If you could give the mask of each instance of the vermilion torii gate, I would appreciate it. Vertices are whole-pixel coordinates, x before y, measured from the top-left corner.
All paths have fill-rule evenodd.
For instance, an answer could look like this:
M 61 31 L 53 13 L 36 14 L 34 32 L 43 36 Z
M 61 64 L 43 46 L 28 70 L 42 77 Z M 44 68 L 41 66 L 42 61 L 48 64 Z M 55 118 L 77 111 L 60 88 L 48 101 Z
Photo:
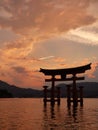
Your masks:
M 57 101 L 59 106 L 60 102 L 60 88 L 56 88 L 58 89 L 56 91 L 55 85 L 55 81 L 72 81 L 72 86 L 68 85 L 67 88 L 67 103 L 69 107 L 72 101 L 73 103 L 74 104 L 72 105 L 77 106 L 77 105 L 79 101 L 82 107 L 83 103 L 83 93 L 82 95 L 83 91 L 81 86 L 79 91 L 76 85 L 76 80 L 84 80 L 84 77 L 80 77 L 76 75 L 78 74 L 85 73 L 85 71 L 91 69 L 91 63 L 89 64 L 82 66 L 73 68 L 59 69 L 42 69 L 41 67 L 40 72 L 45 73 L 43 74 L 47 76 L 51 76 L 51 78 L 49 79 L 45 79 L 46 82 L 52 82 L 52 84 L 51 89 L 47 89 L 48 87 L 49 86 L 44 86 L 44 104 L 48 103 L 46 102 L 51 102 L 51 104 L 53 104 Z M 51 95 L 50 100 L 47 96 L 48 91 L 49 91 Z M 57 97 L 55 97 L 55 93 L 57 93 Z M 80 98 L 79 100 L 78 94 L 79 92 Z M 56 78 L 56 76 L 61 76 L 58 78 Z M 70 75 L 71 75 L 71 77 L 67 77 Z

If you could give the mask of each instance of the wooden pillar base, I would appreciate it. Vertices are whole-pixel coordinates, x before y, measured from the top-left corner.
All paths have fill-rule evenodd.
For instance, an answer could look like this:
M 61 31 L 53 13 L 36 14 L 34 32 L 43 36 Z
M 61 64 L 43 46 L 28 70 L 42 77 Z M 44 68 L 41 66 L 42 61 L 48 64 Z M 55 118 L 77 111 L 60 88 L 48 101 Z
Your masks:
M 83 104 L 83 86 L 81 86 L 79 87 L 80 91 L 80 105 L 82 108 Z
M 53 91 L 52 89 L 48 89 L 47 90 L 48 86 L 43 86 L 44 90 L 44 98 L 43 101 L 45 106 L 47 103 L 48 102 L 52 103 L 50 104 L 53 105 L 55 104 L 56 101 L 59 106 L 60 104 L 60 87 L 57 87 L 56 90 Z M 46 94 L 50 93 L 50 97 L 48 97 L 48 95 Z M 52 93 L 54 93 L 54 96 L 52 96 Z M 56 97 L 55 95 L 56 93 Z
M 75 107 L 79 106 L 78 105 L 79 102 L 81 107 L 83 106 L 83 87 L 82 86 L 78 88 L 80 89 L 76 91 L 77 95 L 78 96 L 73 96 L 74 94 L 74 92 L 71 86 L 69 85 L 67 85 L 67 106 L 70 107 L 72 102 L 73 104 L 73 106 Z

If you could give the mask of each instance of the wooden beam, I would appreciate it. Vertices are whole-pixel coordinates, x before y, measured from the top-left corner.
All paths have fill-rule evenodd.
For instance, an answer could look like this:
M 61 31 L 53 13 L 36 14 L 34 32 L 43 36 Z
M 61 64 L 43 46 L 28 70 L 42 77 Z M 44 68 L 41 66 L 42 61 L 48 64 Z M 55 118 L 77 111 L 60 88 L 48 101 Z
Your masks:
M 72 74 L 77 73 L 75 74 L 83 73 L 87 70 L 91 69 L 91 63 L 86 65 L 73 68 L 57 69 L 42 69 L 41 67 L 39 72 L 41 72 L 45 74 L 46 75 L 61 75 Z
M 56 79 L 55 77 L 54 81 L 72 81 L 73 79 L 73 77 L 71 78 L 60 79 Z M 76 80 L 84 80 L 86 78 L 84 77 L 76 77 Z M 46 82 L 48 82 L 52 81 L 52 79 L 45 79 Z

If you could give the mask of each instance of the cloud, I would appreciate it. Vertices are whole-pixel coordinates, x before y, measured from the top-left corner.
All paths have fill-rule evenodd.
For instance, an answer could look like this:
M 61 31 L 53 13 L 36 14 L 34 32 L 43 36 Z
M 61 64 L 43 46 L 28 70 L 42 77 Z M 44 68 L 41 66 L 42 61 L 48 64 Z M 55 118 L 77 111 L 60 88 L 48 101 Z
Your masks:
M 74 30 L 76 31 L 71 31 L 71 34 L 81 38 L 82 40 L 82 38 L 86 40 L 86 39 L 92 42 L 96 42 L 95 43 L 97 42 L 98 44 L 98 38 L 97 40 L 98 35 L 96 34 L 91 33 L 86 31 L 80 30 Z
M 25 68 L 20 66 L 15 67 L 11 68 L 13 69 L 18 73 L 23 73 L 21 74 L 27 73 L 27 72 Z
M 25 39 L 21 39 L 11 42 L 6 43 L 4 48 L 2 50 L 3 55 L 7 57 L 14 57 L 14 59 L 20 57 L 18 58 L 24 57 L 29 55 L 33 49 L 33 46 L 32 41 L 27 42 L 27 40 Z
M 54 62 L 58 63 L 62 63 L 66 61 L 65 58 L 59 57 L 55 57 Z
M 14 42 L 9 42 L 4 45 L 6 46 L 3 46 L 0 50 L 0 60 L 2 68 L 3 73 L 7 73 L 5 74 L 9 73 L 9 69 L 11 74 L 12 72 L 13 74 L 16 73 L 12 71 L 12 67 L 17 66 L 25 67 L 28 68 L 28 66 L 31 70 L 32 66 L 30 66 L 34 63 L 32 62 L 36 60 L 33 58 L 31 62 L 31 58 L 29 58 L 29 56 L 33 48 L 32 42 L 30 40 L 29 44 L 25 39 L 21 39 L 19 40 L 18 40 Z M 18 68 L 16 68 L 17 70 L 18 72 Z M 24 69 L 20 68 L 22 69 L 21 71 Z
M 95 11 L 91 11 L 92 5 L 95 6 L 94 4 L 95 0 L 73 0 L 55 0 L 57 1 L 53 0 L 52 1 L 48 0 L 1 0 L 0 3 L 0 29 L 2 35 L 1 36 L 3 35 L 0 45 L 0 53 L 1 73 L 2 73 L 1 78 L 14 84 L 26 86 L 26 85 L 30 86 L 33 82 L 37 87 L 38 85 L 42 86 L 43 82 L 43 76 L 38 73 L 40 72 L 34 70 L 38 70 L 40 67 L 51 68 L 58 68 L 63 67 L 61 66 L 67 67 L 71 61 L 70 62 L 66 61 L 66 57 L 70 56 L 69 51 L 72 51 L 72 47 L 71 49 L 66 48 L 69 46 L 64 44 L 65 41 L 58 40 L 59 38 L 64 35 L 65 35 L 72 30 L 70 34 L 71 38 L 72 37 L 79 42 L 79 38 L 81 41 L 85 41 L 89 42 L 92 38 L 94 43 L 97 36 L 97 31 L 95 36 L 93 30 L 95 31 L 98 24 L 96 24 L 95 28 L 85 28 L 89 30 L 84 30 L 83 26 L 85 27 L 94 23 L 97 21 L 97 14 L 95 15 Z M 67 56 L 67 54 L 69 55 L 64 58 L 64 51 Z M 88 33 L 88 39 L 84 36 Z M 52 37 L 53 37 L 57 40 L 53 40 Z M 48 41 L 50 39 L 51 43 Z M 60 44 L 57 43 L 60 42 Z M 97 40 L 96 43 L 97 45 Z M 73 44 L 75 43 L 74 41 Z M 73 56 L 72 59 L 73 61 Z M 75 64 L 76 65 L 79 63 Z
M 0 7 L 0 17 L 5 18 L 11 18 L 12 15 L 2 7 Z
M 13 32 L 11 31 L 13 30 L 6 28 L 8 29 L 0 29 L 0 46 L 3 46 L 1 45 L 7 41 L 8 42 L 16 41 L 15 40 L 21 37 Z
M 96 79 L 98 76 L 97 71 L 98 73 L 97 68 L 98 70 L 98 63 L 94 63 L 91 65 L 91 69 L 87 74 L 88 78 L 92 79 Z M 97 75 L 96 76 L 96 74 L 97 74 Z
M 98 29 L 98 22 L 97 22 L 89 26 L 87 26 L 81 27 L 74 30 L 70 30 L 67 34 L 68 35 L 62 35 L 62 37 L 66 38 L 66 39 L 80 43 L 82 43 L 92 45 L 98 45 L 98 33 L 97 35 Z
M 53 56 L 48 56 L 46 57 L 42 57 L 38 59 L 40 60 L 45 60 L 50 59 L 55 57 Z
M 87 10 L 89 13 L 90 14 L 97 18 L 98 18 L 98 12 L 97 14 L 98 10 L 98 1 L 96 0 L 94 1 L 96 2 L 90 3 L 90 4 L 88 8 L 87 9 Z
M 73 0 L 66 1 L 62 0 L 60 0 L 54 1 L 56 0 L 51 1 L 39 0 L 38 1 L 34 0 L 33 1 L 23 0 L 12 1 L 8 0 L 3 0 L 5 1 L 0 1 L 0 5 L 1 9 L 5 12 L 7 12 L 9 13 L 3 16 L 5 17 L 0 17 L 0 26 L 2 29 L 10 28 L 10 32 L 11 32 L 14 34 L 12 39 L 14 39 L 14 35 L 17 34 L 19 34 L 20 38 L 19 40 L 13 41 L 11 42 L 13 43 L 8 43 L 6 44 L 7 52 L 14 54 L 12 55 L 16 55 L 18 54 L 19 56 L 23 54 L 23 56 L 31 52 L 32 52 L 33 47 L 31 46 L 37 46 L 36 43 L 42 41 L 40 40 L 45 40 L 51 38 L 49 37 L 57 36 L 59 37 L 64 34 L 70 30 L 75 29 L 82 26 L 91 24 L 95 22 L 96 20 L 93 16 L 93 15 L 88 13 L 86 10 L 89 6 L 90 3 L 94 2 L 94 0 L 90 0 L 89 2 L 85 0 L 86 1 L 81 1 L 75 0 L 73 3 Z M 29 44 L 30 48 L 27 49 L 26 44 Z M 6 35 L 4 39 L 8 40 Z M 22 39 L 25 37 L 25 40 L 22 40 L 21 39 L 22 36 Z M 83 39 L 78 36 L 78 39 Z M 25 50 L 26 47 L 27 52 L 23 50 Z M 22 49 L 23 45 L 25 47 Z M 13 48 L 13 50 L 11 49 L 9 48 Z M 32 41 L 32 45 L 30 45 L 31 44 Z M 10 13 L 10 18 L 9 16 Z M 17 54 L 16 52 L 17 50 Z
M 48 35 L 51 34 L 51 36 L 54 32 L 54 36 L 57 33 L 65 32 L 71 29 L 73 29 L 81 26 L 90 24 L 94 22 L 95 20 L 96 19 L 92 16 L 86 13 L 86 9 L 88 8 L 89 4 L 89 2 L 85 0 L 86 1 L 81 1 L 75 0 L 73 3 L 73 0 L 66 1 L 62 0 L 53 1 L 37 0 L 30 1 L 22 0 L 13 1 L 7 0 L 6 2 L 6 0 L 2 2 L 1 3 L 2 10 L 11 14 L 11 17 L 8 19 L 1 17 L 0 22 L 1 27 L 11 27 L 12 30 L 18 33 L 26 35 L 31 33 L 31 35 L 35 34 L 35 33 L 39 34 L 39 33 Z

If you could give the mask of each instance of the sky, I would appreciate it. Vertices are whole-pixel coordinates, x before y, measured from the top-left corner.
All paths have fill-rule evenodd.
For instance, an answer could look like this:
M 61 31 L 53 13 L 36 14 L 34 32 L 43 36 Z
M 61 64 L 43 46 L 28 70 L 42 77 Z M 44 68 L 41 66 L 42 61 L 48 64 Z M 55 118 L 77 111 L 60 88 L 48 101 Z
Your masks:
M 31 88 L 41 88 L 46 83 L 44 82 L 45 76 L 39 72 L 40 68 L 49 69 L 56 69 L 76 67 L 92 63 L 91 70 L 87 71 L 84 75 L 86 81 L 98 82 L 98 0 L 0 0 L 0 80 L 6 81 L 10 84 L 15 85 L 20 87 Z

